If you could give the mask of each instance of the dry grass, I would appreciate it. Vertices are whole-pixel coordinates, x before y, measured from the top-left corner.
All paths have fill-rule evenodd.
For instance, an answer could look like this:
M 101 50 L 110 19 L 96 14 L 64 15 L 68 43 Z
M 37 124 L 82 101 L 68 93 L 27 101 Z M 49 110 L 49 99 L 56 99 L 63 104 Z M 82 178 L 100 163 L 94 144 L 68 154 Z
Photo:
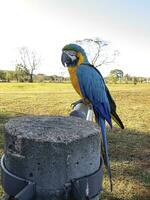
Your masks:
M 114 124 L 113 130 L 108 134 L 109 148 L 112 170 L 114 189 L 112 193 L 110 193 L 107 177 L 104 182 L 104 192 L 102 196 L 102 200 L 146 200 L 150 199 L 150 193 L 148 189 L 150 189 L 150 152 L 149 148 L 150 144 L 150 101 L 150 84 L 125 85 L 121 85 L 109 85 L 110 90 L 116 101 L 118 106 L 118 112 L 122 119 L 125 125 L 125 130 L 121 130 Z M 0 86 L 0 150 L 2 154 L 3 144 L 3 137 L 2 139 L 4 125 L 10 117 L 27 114 L 38 115 L 68 115 L 71 109 L 70 104 L 79 98 L 74 91 L 70 84 L 62 84 L 44 83 L 40 84 L 36 83 L 31 84 L 1 83 Z

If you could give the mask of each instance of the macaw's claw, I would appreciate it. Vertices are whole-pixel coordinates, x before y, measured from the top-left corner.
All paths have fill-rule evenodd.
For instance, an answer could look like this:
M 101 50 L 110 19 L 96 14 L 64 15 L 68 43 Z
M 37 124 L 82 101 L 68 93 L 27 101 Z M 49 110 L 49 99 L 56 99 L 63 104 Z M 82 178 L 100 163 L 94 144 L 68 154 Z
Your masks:
M 81 99 L 77 101 L 76 101 L 71 104 L 71 107 L 74 108 L 77 104 L 82 103 L 84 103 L 84 101 L 85 100 Z

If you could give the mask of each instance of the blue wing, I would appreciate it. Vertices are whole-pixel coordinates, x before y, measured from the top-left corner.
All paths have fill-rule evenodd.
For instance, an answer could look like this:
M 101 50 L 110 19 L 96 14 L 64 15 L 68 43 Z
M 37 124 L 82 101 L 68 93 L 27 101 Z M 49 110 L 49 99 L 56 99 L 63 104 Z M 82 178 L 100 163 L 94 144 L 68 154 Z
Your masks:
M 96 118 L 97 123 L 100 125 L 102 134 L 102 139 L 104 150 L 105 156 L 104 160 L 105 160 L 108 173 L 110 180 L 111 187 L 112 189 L 111 175 L 109 159 L 108 154 L 108 150 L 106 134 L 105 120 L 108 122 L 111 127 L 112 127 L 112 125 L 110 113 L 110 108 L 108 100 L 105 89 L 105 84 L 103 79 L 95 69 L 87 65 L 80 65 L 77 69 L 77 75 L 81 92 L 83 96 L 84 97 L 88 99 L 92 103 L 94 111 Z
M 101 118 L 105 119 L 109 124 L 112 128 L 112 125 L 110 113 L 110 107 L 105 89 L 105 84 L 103 79 L 94 68 L 87 65 L 80 65 L 77 69 L 77 76 L 79 81 L 80 89 L 82 94 L 85 98 L 89 99 L 95 109 L 93 110 L 99 114 Z

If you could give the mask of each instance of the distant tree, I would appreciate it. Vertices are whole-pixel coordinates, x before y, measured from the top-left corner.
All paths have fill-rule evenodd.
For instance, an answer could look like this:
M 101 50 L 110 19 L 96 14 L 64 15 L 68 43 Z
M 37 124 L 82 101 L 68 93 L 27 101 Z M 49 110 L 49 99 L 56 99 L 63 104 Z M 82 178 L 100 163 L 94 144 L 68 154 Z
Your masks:
M 0 70 L 0 79 L 1 81 L 5 81 L 6 79 L 6 74 L 4 70 Z
M 85 38 L 87 39 L 80 40 L 76 40 L 77 43 L 84 46 L 88 49 L 89 58 L 91 63 L 92 64 L 96 67 L 102 66 L 104 64 L 109 64 L 113 62 L 114 62 L 116 56 L 119 55 L 119 51 L 117 50 L 113 51 L 113 52 L 108 50 L 109 42 L 106 41 L 98 38 L 93 39 L 89 38 Z
M 150 78 L 149 76 L 146 80 L 147 83 L 150 83 Z
M 64 80 L 66 82 L 70 82 L 70 77 L 65 77 Z
M 118 69 L 114 69 L 110 71 L 110 75 L 111 74 L 117 77 L 117 79 L 119 79 L 123 78 L 123 74 L 124 74 L 122 70 Z
M 43 74 L 37 74 L 35 77 L 36 82 L 44 82 L 45 79 L 45 75 Z
M 52 80 L 51 76 L 47 75 L 45 75 L 44 80 L 47 82 L 52 82 Z
M 137 82 L 141 83 L 146 82 L 146 79 L 143 77 L 135 77 L 137 78 Z
M 19 54 L 20 58 L 18 63 L 16 64 L 19 64 L 22 69 L 26 74 L 27 75 L 28 73 L 29 80 L 28 78 L 29 82 L 33 82 L 33 75 L 35 70 L 36 70 L 40 63 L 40 59 L 35 52 L 36 51 L 30 51 L 27 47 L 23 47 L 19 49 Z
M 123 71 L 119 69 L 113 69 L 115 70 L 111 70 L 108 78 L 108 81 L 113 83 L 117 83 L 117 81 L 120 81 L 121 82 L 122 77 L 123 79 Z
M 136 77 L 132 77 L 132 81 L 135 86 L 138 82 L 138 78 Z
M 112 74 L 108 74 L 110 75 L 107 77 L 107 82 L 110 83 L 115 83 L 116 84 L 118 80 L 117 77 Z
M 128 74 L 125 74 L 124 77 L 124 82 L 127 83 L 130 81 L 132 81 L 132 77 Z
M 15 79 L 15 72 L 13 71 L 6 71 L 6 73 L 5 77 L 7 82 L 9 82 Z
M 29 80 L 29 76 L 28 78 L 29 73 L 24 67 L 22 64 L 17 64 L 15 70 L 15 77 L 17 82 L 24 82 Z

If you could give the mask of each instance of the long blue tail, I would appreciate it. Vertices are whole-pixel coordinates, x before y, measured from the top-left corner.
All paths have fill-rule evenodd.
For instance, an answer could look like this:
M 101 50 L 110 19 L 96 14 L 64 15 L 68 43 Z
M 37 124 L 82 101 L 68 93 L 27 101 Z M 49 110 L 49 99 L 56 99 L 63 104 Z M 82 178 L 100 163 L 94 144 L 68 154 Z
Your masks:
M 110 186 L 111 192 L 112 190 L 112 179 L 110 165 L 108 153 L 108 147 L 107 142 L 106 131 L 105 120 L 103 118 L 99 117 L 99 123 L 101 128 L 102 136 L 102 141 L 104 149 L 104 157 L 103 157 L 105 165 L 106 165 L 108 176 L 109 176 Z

